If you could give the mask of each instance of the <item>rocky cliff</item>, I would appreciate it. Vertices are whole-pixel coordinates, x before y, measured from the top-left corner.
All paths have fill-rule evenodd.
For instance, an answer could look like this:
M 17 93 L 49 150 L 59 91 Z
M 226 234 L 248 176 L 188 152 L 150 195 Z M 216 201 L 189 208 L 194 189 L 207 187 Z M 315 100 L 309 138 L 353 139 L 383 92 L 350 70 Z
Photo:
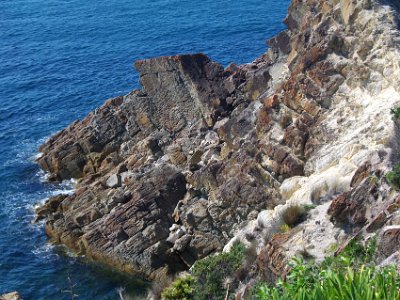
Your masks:
M 387 183 L 384 176 L 396 156 L 395 129 L 389 110 L 400 104 L 399 26 L 397 1 L 359 0 L 292 0 L 285 22 L 288 28 L 269 41 L 269 51 L 250 64 L 223 67 L 202 54 L 155 58 L 136 62 L 142 89 L 110 100 L 83 119 L 74 123 L 48 140 L 40 149 L 43 155 L 38 160 L 39 165 L 50 174 L 50 180 L 78 179 L 75 194 L 54 197 L 39 209 L 37 219 L 46 219 L 46 232 L 53 240 L 89 257 L 150 279 L 187 269 L 197 260 L 231 245 L 233 241 L 240 240 L 257 252 L 257 265 L 267 277 L 280 276 L 284 271 L 287 258 L 305 252 L 320 259 L 335 245 L 340 245 L 357 235 L 366 237 L 372 232 L 379 235 L 383 258 L 395 253 L 400 232 L 397 193 Z M 293 229 L 282 234 L 282 225 Z

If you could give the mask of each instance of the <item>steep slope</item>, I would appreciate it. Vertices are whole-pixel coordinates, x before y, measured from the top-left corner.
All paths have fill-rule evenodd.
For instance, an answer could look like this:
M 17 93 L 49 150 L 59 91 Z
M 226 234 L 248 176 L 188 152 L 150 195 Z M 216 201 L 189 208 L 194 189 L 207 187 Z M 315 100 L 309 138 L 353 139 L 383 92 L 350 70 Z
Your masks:
M 381 178 L 389 166 L 390 140 L 394 130 L 389 110 L 400 103 L 397 3 L 362 0 L 352 1 L 293 0 L 285 22 L 288 29 L 269 41 L 270 50 L 253 62 L 242 66 L 230 65 L 225 69 L 202 54 L 155 58 L 138 62 L 134 65 L 140 73 L 141 90 L 110 100 L 83 120 L 76 122 L 50 139 L 39 149 L 44 155 L 37 161 L 53 180 L 79 178 L 74 195 L 52 198 L 38 212 L 38 219 L 46 218 L 46 231 L 54 240 L 90 257 L 151 279 L 188 268 L 198 259 L 220 250 L 232 239 L 255 245 L 259 255 L 267 253 L 265 271 L 278 275 L 283 272 L 285 259 L 305 248 L 313 256 L 322 257 L 331 244 L 344 242 L 352 233 L 340 225 L 332 223 L 326 212 L 332 199 L 367 180 L 355 171 L 367 161 L 371 161 L 366 173 L 380 169 Z M 277 242 L 281 225 L 298 225 L 296 230 L 292 230 Z M 394 194 L 387 185 L 381 188 L 391 195 L 380 201 L 385 204 L 393 200 Z M 305 210 L 311 204 L 318 206 L 306 214 Z M 335 215 L 335 205 L 329 213 Z
M 398 161 L 398 125 L 394 121 L 390 111 L 399 105 L 399 58 L 398 5 L 384 5 L 380 2 L 366 1 L 342 1 L 335 5 L 315 1 L 316 5 L 308 13 L 303 10 L 297 23 L 309 24 L 312 15 L 321 10 L 323 15 L 316 27 L 311 27 L 310 31 L 318 31 L 319 25 L 327 26 L 331 32 L 340 33 L 340 41 L 334 42 L 341 50 L 327 55 L 322 61 L 313 63 L 312 69 L 322 65 L 331 66 L 329 81 L 337 80 L 338 86 L 327 109 L 321 112 L 311 132 L 307 145 L 312 145 L 313 150 L 305 164 L 305 176 L 295 176 L 284 181 L 280 187 L 280 193 L 286 204 L 262 212 L 227 245 L 226 250 L 237 240 L 257 247 L 258 266 L 268 280 L 285 273 L 288 259 L 294 256 L 303 255 L 321 260 L 326 256 L 342 251 L 349 241 L 355 238 L 367 239 L 374 235 L 378 236 L 378 249 L 382 260 L 398 251 L 398 194 L 388 183 L 385 176 L 394 162 Z M 287 232 L 281 230 L 287 226 L 295 228 Z M 312 76 L 317 73 L 311 70 L 305 73 Z M 306 1 L 305 5 L 309 10 L 311 1 Z M 301 4 L 293 3 L 291 9 Z M 319 75 L 316 80 L 325 80 Z

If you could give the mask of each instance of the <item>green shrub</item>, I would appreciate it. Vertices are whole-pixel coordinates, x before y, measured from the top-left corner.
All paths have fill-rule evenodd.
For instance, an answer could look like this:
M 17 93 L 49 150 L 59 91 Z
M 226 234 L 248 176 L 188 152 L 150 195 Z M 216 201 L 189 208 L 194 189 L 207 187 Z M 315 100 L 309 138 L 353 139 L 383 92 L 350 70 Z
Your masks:
M 393 168 L 393 170 L 389 172 L 385 175 L 386 177 L 386 178 L 391 185 L 397 189 L 400 189 L 400 163 L 396 163 Z
M 232 291 L 238 286 L 237 273 L 242 267 L 245 257 L 245 248 L 243 244 L 238 243 L 232 246 L 231 251 L 209 256 L 196 262 L 191 270 L 191 276 L 179 278 L 163 291 L 161 297 L 165 300 L 200 300 L 221 299 L 225 299 L 227 292 Z
M 328 269 L 322 270 L 314 276 L 312 276 L 312 282 L 305 280 L 300 276 L 304 272 L 298 270 L 302 266 L 298 266 L 291 277 L 285 282 L 279 282 L 277 286 L 271 287 L 265 284 L 260 284 L 256 287 L 253 295 L 255 299 L 262 300 L 324 300 L 345 300 L 349 299 L 358 300 L 396 300 L 400 299 L 400 278 L 394 267 L 389 267 L 377 270 L 373 267 L 369 267 L 363 266 L 359 269 L 355 270 L 349 267 L 343 272 L 337 272 L 337 270 Z
M 198 300 L 209 299 L 224 299 L 225 292 L 228 288 L 228 284 L 234 283 L 236 273 L 242 266 L 243 261 L 245 257 L 245 248 L 243 244 L 239 243 L 233 246 L 230 252 L 222 253 L 216 255 L 212 255 L 196 262 L 192 269 L 192 274 L 196 279 L 196 287 L 194 290 L 194 299 Z M 233 289 L 232 284 L 229 288 Z
M 195 279 L 192 276 L 188 275 L 189 276 L 182 277 L 173 282 L 171 286 L 170 286 L 164 290 L 161 296 L 163 300 L 189 300 L 193 299 L 193 288 L 195 283 Z
M 369 240 L 364 246 L 354 241 L 350 242 L 343 253 L 336 257 L 328 257 L 319 265 L 312 261 L 306 262 L 303 259 L 297 258 L 292 261 L 290 265 L 291 269 L 285 281 L 280 280 L 273 286 L 262 283 L 257 284 L 253 289 L 251 299 L 265 300 L 269 299 L 273 300 L 300 299 L 305 300 L 312 299 L 331 300 L 352 299 L 357 300 L 400 299 L 400 275 L 394 267 L 389 267 L 378 269 L 374 267 L 374 262 L 373 258 L 376 251 L 376 237 Z
M 280 280 L 273 286 L 262 283 L 257 284 L 253 289 L 251 299 L 266 300 L 301 300 L 345 300 L 349 299 L 356 300 L 400 300 L 400 275 L 394 267 L 389 267 L 378 269 L 373 266 L 373 257 L 376 250 L 376 239 L 372 239 L 364 246 L 352 241 L 341 256 L 327 258 L 323 263 L 319 265 L 312 261 L 307 263 L 302 259 L 294 259 L 291 264 L 291 269 L 285 281 Z
M 394 119 L 396 120 L 400 118 L 400 107 L 395 108 L 391 109 L 391 113 L 392 113 Z
M 303 207 L 305 211 L 308 211 L 317 208 L 315 207 L 319 207 L 317 205 L 313 204 L 304 204 Z
M 392 158 L 394 161 L 398 161 L 399 157 L 398 156 L 398 149 L 400 145 L 399 143 L 400 127 L 400 107 L 395 108 L 391 109 L 391 112 L 393 116 L 393 120 L 395 124 L 395 131 L 393 139 L 392 137 L 391 147 L 393 151 L 392 152 Z M 399 190 L 400 188 L 400 162 L 394 164 L 392 171 L 388 172 L 385 176 L 387 180 L 395 189 Z M 393 154 L 394 153 L 397 155 L 393 156 Z

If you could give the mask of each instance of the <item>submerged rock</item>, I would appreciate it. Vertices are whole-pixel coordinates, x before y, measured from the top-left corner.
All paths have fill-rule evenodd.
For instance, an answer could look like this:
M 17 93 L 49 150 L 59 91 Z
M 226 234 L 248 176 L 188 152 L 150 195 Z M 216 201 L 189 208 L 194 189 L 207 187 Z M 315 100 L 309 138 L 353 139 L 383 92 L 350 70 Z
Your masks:
M 400 102 L 400 93 L 398 84 L 399 68 L 398 29 L 395 6 L 385 6 L 377 1 L 293 0 L 285 22 L 288 29 L 269 41 L 270 50 L 252 63 L 224 68 L 202 54 L 181 55 L 149 59 L 136 62 L 142 89 L 108 101 L 81 121 L 77 121 L 48 140 L 40 149 L 43 154 L 38 160 L 39 165 L 51 174 L 53 180 L 79 178 L 75 194 L 52 199 L 38 210 L 38 219 L 46 218 L 46 232 L 53 239 L 80 253 L 127 271 L 152 279 L 187 269 L 197 260 L 240 240 L 258 249 L 258 266 L 274 278 L 285 271 L 285 260 L 304 251 L 321 260 L 333 244 L 340 244 L 356 230 L 368 225 L 380 228 L 387 223 L 374 218 L 386 204 L 390 204 L 394 196 L 384 197 L 384 190 L 391 194 L 390 186 L 378 191 L 370 188 L 366 180 L 374 171 L 380 179 L 387 168 L 390 136 L 394 132 L 389 110 Z M 277 237 L 285 225 L 296 229 Z M 375 205 L 376 198 L 384 199 L 383 204 Z

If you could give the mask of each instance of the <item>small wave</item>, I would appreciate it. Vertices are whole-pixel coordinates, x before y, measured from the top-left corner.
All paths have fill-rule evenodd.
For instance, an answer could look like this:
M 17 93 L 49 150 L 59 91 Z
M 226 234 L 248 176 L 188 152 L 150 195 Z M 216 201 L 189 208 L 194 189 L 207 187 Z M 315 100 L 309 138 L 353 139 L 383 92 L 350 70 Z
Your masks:
M 54 251 L 55 247 L 54 245 L 49 243 L 46 243 L 38 247 L 36 247 L 32 250 L 31 251 L 34 255 L 46 260 L 47 260 L 59 257 L 58 256 L 58 254 Z
M 35 154 L 30 157 L 29 158 L 28 160 L 32 162 L 36 162 L 35 161 L 43 156 L 43 153 L 39 152 Z
M 55 189 L 51 190 L 50 193 L 51 196 L 55 196 L 61 194 L 68 194 L 66 195 L 72 194 L 75 190 L 76 185 L 77 181 L 74 179 L 70 179 L 68 180 L 64 180 L 60 183 L 55 183 Z M 48 183 L 50 174 L 41 169 L 36 173 L 36 177 L 39 177 L 39 181 L 42 183 Z
M 51 196 L 64 195 L 71 195 L 76 191 L 73 189 L 56 189 L 58 190 L 54 190 L 50 192 Z
M 33 222 L 34 218 L 34 215 L 31 215 L 30 220 L 29 224 L 28 222 L 28 227 L 29 231 L 33 233 L 37 233 L 41 235 L 43 234 L 44 228 L 46 221 L 47 220 L 43 220 L 45 219 L 35 222 Z
M 80 255 L 74 252 L 73 252 L 64 246 L 63 245 L 63 250 L 65 255 L 71 258 L 82 258 L 86 257 L 84 255 Z
M 61 186 L 68 188 L 70 188 L 75 189 L 76 183 L 77 185 L 77 180 L 72 178 L 72 179 L 67 180 L 63 180 L 61 183 Z
M 41 199 L 37 201 L 34 203 L 30 203 L 25 206 L 26 209 L 32 211 L 34 216 L 34 213 L 37 208 L 38 208 L 43 206 L 52 196 L 63 195 L 70 195 L 74 193 L 75 189 L 68 186 L 60 189 L 56 189 L 54 190 L 48 191 L 49 196 Z
M 45 170 L 39 169 L 37 173 L 34 175 L 39 178 L 39 180 L 41 183 L 48 182 L 48 180 L 49 174 L 44 171 Z
M 50 138 L 58 132 L 56 131 L 52 131 L 50 134 L 43 137 L 37 140 L 37 145 L 41 145 L 49 141 Z
M 64 180 L 63 182 L 58 185 L 56 189 L 50 191 L 50 195 L 52 196 L 63 195 L 70 195 L 74 193 L 75 192 L 76 182 L 77 181 L 71 180 Z
M 34 213 L 36 209 L 44 205 L 49 198 L 50 197 L 46 197 L 46 198 L 41 199 L 35 203 L 33 204 L 27 204 L 26 208 Z
M 32 143 L 30 143 L 34 145 L 33 149 L 36 149 L 35 151 L 37 151 L 37 149 L 39 146 L 45 144 L 51 137 L 57 133 L 57 131 L 55 131 L 50 134 L 37 140 Z M 37 162 L 35 161 L 43 156 L 43 153 L 39 152 L 34 152 L 36 153 L 31 153 L 29 157 L 28 156 L 28 161 L 33 162 Z M 29 148 L 32 149 L 32 146 Z

